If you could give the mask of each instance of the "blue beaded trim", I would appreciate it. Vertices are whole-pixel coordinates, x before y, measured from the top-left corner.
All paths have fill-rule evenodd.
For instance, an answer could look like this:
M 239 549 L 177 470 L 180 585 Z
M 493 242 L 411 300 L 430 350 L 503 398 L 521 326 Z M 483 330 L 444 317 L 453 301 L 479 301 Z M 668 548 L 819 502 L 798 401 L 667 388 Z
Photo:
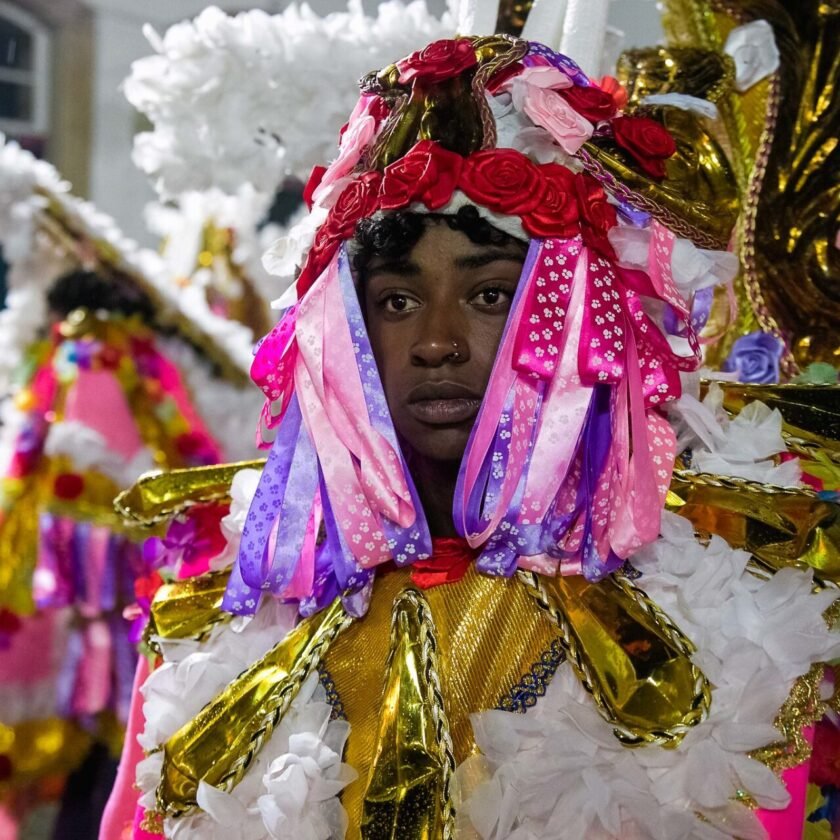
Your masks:
M 543 697 L 558 667 L 567 657 L 558 638 L 553 640 L 549 649 L 543 652 L 541 657 L 508 693 L 500 697 L 496 708 L 508 712 L 524 713 L 530 708 L 536 705 L 538 698 Z
M 330 717 L 331 720 L 339 719 L 346 720 L 346 714 L 340 696 L 330 673 L 322 666 L 318 668 L 319 674 L 319 680 L 326 693 L 326 698 L 332 709 Z

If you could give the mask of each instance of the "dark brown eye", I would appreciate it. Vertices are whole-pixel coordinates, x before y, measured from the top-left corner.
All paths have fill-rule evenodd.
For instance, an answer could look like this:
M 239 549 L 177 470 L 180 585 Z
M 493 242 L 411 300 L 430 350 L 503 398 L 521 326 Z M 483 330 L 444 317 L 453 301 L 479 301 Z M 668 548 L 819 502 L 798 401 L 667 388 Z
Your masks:
M 500 287 L 488 287 L 477 292 L 472 299 L 473 304 L 481 307 L 496 308 L 509 305 L 512 297 L 510 292 Z
M 387 312 L 398 313 L 403 313 L 417 308 L 418 302 L 403 294 L 390 294 L 381 301 L 381 304 Z

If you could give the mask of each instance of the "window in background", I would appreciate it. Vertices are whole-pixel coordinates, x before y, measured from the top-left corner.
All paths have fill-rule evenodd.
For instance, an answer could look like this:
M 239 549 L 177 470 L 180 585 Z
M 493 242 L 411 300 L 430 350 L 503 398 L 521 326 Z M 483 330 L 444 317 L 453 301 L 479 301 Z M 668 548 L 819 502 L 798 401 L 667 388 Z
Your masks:
M 19 140 L 29 148 L 42 146 L 48 131 L 50 91 L 49 54 L 49 31 L 36 18 L 5 0 L 0 0 L 0 132 Z

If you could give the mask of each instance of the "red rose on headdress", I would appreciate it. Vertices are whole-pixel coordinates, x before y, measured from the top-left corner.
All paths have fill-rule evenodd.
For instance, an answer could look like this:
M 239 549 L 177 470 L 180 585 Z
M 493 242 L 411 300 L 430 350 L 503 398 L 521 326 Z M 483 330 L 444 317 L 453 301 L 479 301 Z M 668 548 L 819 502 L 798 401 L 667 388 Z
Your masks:
M 414 201 L 421 201 L 431 210 L 438 210 L 449 202 L 458 182 L 464 160 L 461 156 L 442 147 L 429 139 L 416 144 L 404 157 L 385 168 L 380 189 L 379 207 L 384 210 L 402 208 Z
M 575 177 L 577 192 L 578 204 L 583 223 L 582 230 L 586 244 L 610 258 L 615 260 L 615 252 L 607 237 L 608 231 L 617 224 L 615 207 L 607 202 L 606 195 L 601 185 L 590 176 L 578 173 Z
M 330 237 L 336 240 L 343 240 L 353 235 L 357 222 L 373 214 L 377 208 L 378 200 L 378 193 L 381 181 L 381 175 L 377 172 L 366 172 L 361 176 L 350 181 L 341 193 L 332 208 L 327 219 L 324 224 Z
M 626 151 L 634 158 L 645 173 L 655 178 L 664 178 L 666 174 L 664 160 L 672 156 L 676 151 L 676 145 L 672 136 L 661 124 L 647 117 L 622 116 L 612 121 L 613 132 L 617 145 Z
M 586 87 L 578 86 L 562 89 L 560 93 L 578 113 L 593 123 L 597 123 L 612 118 L 616 113 L 617 109 L 614 99 L 610 94 L 595 85 Z
M 551 163 L 538 167 L 545 185 L 540 203 L 535 209 L 522 217 L 523 228 L 532 236 L 540 238 L 573 236 L 576 231 L 575 224 L 579 218 L 575 180 L 575 176 L 568 168 L 556 163 Z
M 332 259 L 340 243 L 354 235 L 357 222 L 372 215 L 378 207 L 378 194 L 382 176 L 377 172 L 368 172 L 352 180 L 339 195 L 327 218 L 317 231 L 312 245 L 296 282 L 299 297 L 303 295 L 327 267 Z
M 434 42 L 423 49 L 398 62 L 396 66 L 400 72 L 399 80 L 400 84 L 409 84 L 416 79 L 428 84 L 433 84 L 456 76 L 465 70 L 477 65 L 477 58 L 471 40 L 461 38 L 453 40 L 441 40 Z
M 538 167 L 522 154 L 512 149 L 498 149 L 477 152 L 465 160 L 459 184 L 464 193 L 473 201 L 493 211 L 508 215 L 524 215 L 534 210 L 541 200 L 545 186 Z

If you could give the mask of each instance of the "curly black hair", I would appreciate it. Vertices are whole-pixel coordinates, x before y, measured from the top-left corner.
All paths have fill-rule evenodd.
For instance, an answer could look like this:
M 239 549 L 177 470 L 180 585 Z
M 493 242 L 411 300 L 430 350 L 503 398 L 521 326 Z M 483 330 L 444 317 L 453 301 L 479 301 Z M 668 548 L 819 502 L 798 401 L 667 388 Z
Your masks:
M 411 251 L 420 239 L 430 223 L 446 223 L 451 230 L 463 232 L 473 243 L 481 245 L 514 246 L 521 250 L 524 258 L 528 244 L 498 229 L 480 215 L 475 206 L 467 205 L 460 208 L 455 214 L 417 213 L 409 211 L 402 211 L 360 221 L 357 226 L 355 236 L 347 246 L 354 275 L 361 286 L 365 281 L 367 268 L 374 257 L 396 258 Z
M 137 315 L 147 324 L 154 320 L 154 306 L 149 296 L 132 281 L 126 277 L 117 275 L 108 276 L 85 270 L 75 270 L 61 276 L 54 282 L 47 295 L 48 308 L 58 317 L 63 318 L 76 309 L 104 310 L 121 314 L 127 317 Z

